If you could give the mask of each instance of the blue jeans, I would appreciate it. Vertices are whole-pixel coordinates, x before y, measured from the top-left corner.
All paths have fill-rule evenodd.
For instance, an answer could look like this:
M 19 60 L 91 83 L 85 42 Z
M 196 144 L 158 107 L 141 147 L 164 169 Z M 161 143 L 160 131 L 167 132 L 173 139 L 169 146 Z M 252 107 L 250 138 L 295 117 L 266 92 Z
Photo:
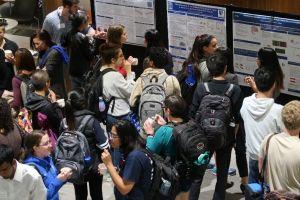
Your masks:
M 258 164 L 258 160 L 254 160 L 250 158 L 249 159 L 249 179 L 248 183 L 250 184 L 251 183 L 259 183 L 259 173 Z

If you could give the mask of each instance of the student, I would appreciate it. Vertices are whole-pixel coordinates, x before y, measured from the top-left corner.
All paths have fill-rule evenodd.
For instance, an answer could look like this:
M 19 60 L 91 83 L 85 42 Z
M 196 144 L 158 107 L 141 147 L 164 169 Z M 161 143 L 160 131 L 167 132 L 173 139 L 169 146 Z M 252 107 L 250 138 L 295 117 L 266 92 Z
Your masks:
M 275 135 L 272 133 L 264 138 L 261 145 L 260 150 L 259 159 L 260 169 L 261 169 L 264 157 L 266 156 L 266 144 L 268 139 L 270 138 L 268 150 L 267 169 L 266 179 L 271 191 L 278 190 L 282 190 L 291 192 L 300 195 L 300 179 L 299 181 L 300 173 L 299 169 L 300 167 L 300 160 L 299 156 L 300 148 L 300 141 L 299 137 L 300 129 L 300 101 L 295 100 L 286 104 L 283 108 L 281 113 L 282 119 L 285 129 L 280 133 Z
M 258 163 L 259 149 L 262 142 L 266 135 L 270 133 L 279 132 L 283 131 L 283 126 L 281 117 L 282 107 L 281 105 L 274 103 L 273 95 L 274 95 L 276 85 L 275 81 L 275 77 L 273 73 L 263 66 L 255 70 L 254 79 L 258 92 L 244 99 L 242 107 L 240 112 L 243 119 L 246 137 L 246 144 L 247 150 L 249 154 L 249 183 L 256 183 L 259 181 L 258 176 L 259 176 Z
M 21 88 L 22 81 L 25 84 L 30 81 L 30 77 L 34 70 L 36 69 L 33 56 L 29 50 L 25 48 L 21 48 L 17 50 L 15 57 L 16 61 L 15 64 L 17 72 L 17 74 L 13 79 L 12 81 L 14 98 L 12 106 L 16 112 L 20 110 L 20 108 L 24 107 L 24 101 L 26 101 L 26 97 L 27 91 L 23 91 L 27 89 L 25 88 Z
M 150 52 L 150 49 L 153 47 L 164 47 L 164 45 L 162 41 L 161 37 L 159 33 L 156 29 L 147 29 L 144 36 L 144 45 L 146 48 L 145 58 L 146 57 L 148 57 Z M 168 75 L 172 75 L 173 73 L 173 68 L 174 64 L 173 63 L 172 56 L 168 50 L 166 48 L 165 50 L 167 51 L 168 55 L 168 61 L 164 68 L 166 72 Z
M 0 99 L 0 144 L 4 144 L 12 148 L 14 153 L 14 157 L 17 161 L 20 158 L 23 150 L 22 147 L 22 140 L 20 130 L 16 124 L 14 123 L 13 118 L 11 112 L 11 108 L 5 99 L 1 98 Z
M 214 194 L 213 199 L 225 199 L 225 192 L 231 155 L 231 151 L 234 143 L 234 136 L 237 130 L 239 122 L 239 112 L 241 105 L 241 90 L 238 85 L 234 85 L 232 91 L 230 98 L 233 110 L 232 109 L 232 114 L 234 118 L 235 122 L 235 126 L 234 130 L 230 129 L 226 137 L 226 143 L 225 147 L 215 150 L 211 150 L 216 152 L 217 174 L 217 181 Z M 224 95 L 224 92 L 228 90 L 230 86 L 230 84 L 225 78 L 227 71 L 227 65 L 226 60 L 222 53 L 217 52 L 207 58 L 207 67 L 213 79 L 207 83 L 211 94 L 220 95 Z M 190 109 L 189 117 L 197 120 L 198 118 L 197 112 L 203 98 L 206 94 L 204 83 L 197 86 Z M 201 185 L 202 181 L 205 171 L 204 169 L 201 176 L 194 180 L 190 189 L 190 193 L 189 198 L 191 200 L 198 199 Z
M 101 153 L 104 149 L 108 149 L 109 147 L 108 139 L 100 125 L 100 122 L 94 117 L 94 113 L 90 111 L 86 110 L 86 101 L 83 88 L 77 88 L 69 92 L 65 107 L 66 111 L 66 119 L 68 130 L 78 130 L 81 124 L 85 117 L 88 117 L 88 121 L 84 126 L 82 134 L 84 134 L 87 139 L 93 162 L 92 167 L 89 172 L 87 176 L 87 180 L 89 184 L 90 195 L 93 200 L 103 200 L 102 189 L 102 182 L 103 176 L 98 173 L 97 167 L 100 162 Z M 87 188 L 87 183 L 82 184 L 73 184 L 74 186 L 76 199 L 81 200 L 86 200 L 88 195 Z
M 142 151 L 138 150 L 139 145 L 137 139 L 138 134 L 134 126 L 128 121 L 124 120 L 120 120 L 114 124 L 110 133 L 111 145 L 114 148 L 119 148 L 123 155 L 123 159 L 120 166 L 121 168 L 120 173 L 117 172 L 112 162 L 111 156 L 107 150 L 102 153 L 101 157 L 110 175 L 115 186 L 115 196 L 116 200 L 142 200 L 147 199 L 147 195 L 149 191 L 151 184 L 151 174 L 152 166 L 148 157 Z
M 69 61 L 68 55 L 64 48 L 53 43 L 49 34 L 47 31 L 42 31 L 34 34 L 31 38 L 31 44 L 39 53 L 38 62 L 38 66 L 40 69 L 44 69 L 48 72 L 51 82 L 51 88 L 60 98 L 64 98 L 66 95 L 66 91 L 65 87 L 63 74 L 65 65 L 67 65 Z
M 71 177 L 72 173 L 72 169 L 67 167 L 61 169 L 59 174 L 54 164 L 51 156 L 50 156 L 52 148 L 51 143 L 47 134 L 40 130 L 36 130 L 25 137 L 26 157 L 23 163 L 33 167 L 37 170 L 42 177 L 44 184 L 47 189 L 47 200 L 59 200 L 58 190 L 59 190 L 67 180 Z
M 42 178 L 39 174 L 33 167 L 19 163 L 15 158 L 14 160 L 14 155 L 13 150 L 5 145 L 0 145 L 0 186 L 1 184 L 0 190 L 1 198 L 11 200 L 21 199 L 28 200 L 38 199 L 45 200 L 46 198 L 46 189 L 43 182 Z
M 43 70 L 37 70 L 32 74 L 31 79 L 32 84 L 34 88 L 34 92 L 30 92 L 27 96 L 27 102 L 24 106 L 33 112 L 32 121 L 33 119 L 33 128 L 38 129 L 43 128 L 39 126 L 37 116 L 38 112 L 39 112 L 47 116 L 48 124 L 49 128 L 58 136 L 59 132 L 60 123 L 62 119 L 62 113 L 56 101 L 56 96 L 53 91 L 49 89 L 50 83 L 49 77 L 47 72 Z

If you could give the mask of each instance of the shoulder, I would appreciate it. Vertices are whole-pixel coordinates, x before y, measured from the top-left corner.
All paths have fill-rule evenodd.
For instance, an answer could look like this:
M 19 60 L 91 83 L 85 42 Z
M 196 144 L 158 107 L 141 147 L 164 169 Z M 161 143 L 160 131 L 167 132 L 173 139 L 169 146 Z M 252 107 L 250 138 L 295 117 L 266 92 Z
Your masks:
M 168 125 L 163 125 L 165 126 L 162 126 L 155 132 L 163 135 L 168 134 L 172 134 L 173 130 L 173 127 L 172 127 Z
M 136 150 L 138 149 L 134 150 L 130 153 L 129 154 L 126 160 L 132 160 L 130 161 L 134 160 L 140 162 L 140 163 L 144 163 L 148 158 L 145 153 L 140 150 Z
M 14 76 L 12 80 L 12 82 L 17 84 L 21 84 L 22 81 L 20 77 L 16 76 Z
M 21 170 L 23 177 L 30 177 L 34 180 L 37 180 L 40 175 L 34 167 L 26 164 L 18 163 L 17 168 L 18 166 L 20 171 Z

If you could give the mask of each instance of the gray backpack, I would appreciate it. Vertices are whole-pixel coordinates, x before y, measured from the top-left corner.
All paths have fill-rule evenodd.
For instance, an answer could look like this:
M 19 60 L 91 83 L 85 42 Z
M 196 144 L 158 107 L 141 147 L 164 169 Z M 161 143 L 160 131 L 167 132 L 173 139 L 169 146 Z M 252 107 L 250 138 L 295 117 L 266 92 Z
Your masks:
M 141 123 L 142 127 L 147 118 L 152 117 L 158 114 L 162 116 L 164 115 L 163 108 L 163 103 L 165 99 L 166 95 L 165 93 L 165 89 L 163 85 L 169 75 L 165 74 L 161 76 L 151 75 L 153 76 L 141 76 L 142 79 L 145 85 L 144 85 L 142 93 L 140 98 L 139 111 L 140 125 Z M 145 139 L 143 136 L 142 137 Z
M 64 131 L 59 137 L 57 141 L 57 145 L 55 151 L 55 163 L 58 171 L 64 167 L 68 167 L 72 169 L 72 177 L 68 181 L 72 183 L 80 184 L 86 182 L 85 178 L 90 169 L 91 165 L 93 161 L 91 156 L 88 142 L 85 136 L 82 132 L 84 132 L 85 127 L 88 122 L 92 117 L 91 115 L 88 115 L 83 118 L 77 131 Z

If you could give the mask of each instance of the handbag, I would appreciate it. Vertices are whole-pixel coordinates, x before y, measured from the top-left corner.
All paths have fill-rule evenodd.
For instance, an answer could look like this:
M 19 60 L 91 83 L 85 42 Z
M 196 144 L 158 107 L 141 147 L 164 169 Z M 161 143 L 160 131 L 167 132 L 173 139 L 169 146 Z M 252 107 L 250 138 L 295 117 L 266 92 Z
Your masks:
M 263 161 L 262 169 L 259 175 L 260 182 L 258 183 L 253 183 L 245 185 L 245 192 L 244 190 L 245 196 L 245 200 L 263 200 L 263 196 L 265 192 L 264 185 L 264 176 L 266 169 L 267 162 L 268 156 L 269 145 L 271 138 L 276 134 L 272 134 L 268 139 L 266 145 L 266 152 Z

